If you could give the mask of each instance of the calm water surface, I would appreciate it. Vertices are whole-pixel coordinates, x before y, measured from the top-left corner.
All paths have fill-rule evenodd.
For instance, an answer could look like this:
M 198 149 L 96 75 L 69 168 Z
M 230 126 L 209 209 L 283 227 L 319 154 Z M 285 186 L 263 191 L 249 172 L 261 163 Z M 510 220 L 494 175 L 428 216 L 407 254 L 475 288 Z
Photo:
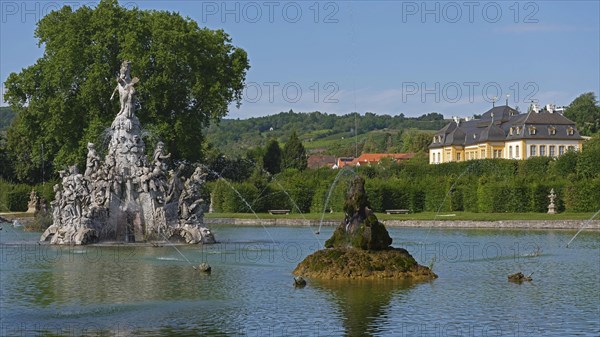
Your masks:
M 220 244 L 209 246 L 118 246 L 57 247 L 37 244 L 39 233 L 27 233 L 4 223 L 0 235 L 0 336 L 357 336 L 600 336 L 600 232 L 582 232 L 569 248 L 565 248 L 574 231 L 389 229 L 396 246 L 406 247 L 421 264 L 432 265 L 439 278 L 431 282 L 413 284 L 404 282 L 326 282 L 313 280 L 303 289 L 293 288 L 291 272 L 299 261 L 317 249 L 331 234 L 332 228 L 323 229 L 320 235 L 314 235 L 315 228 L 212 227 Z M 533 283 L 514 284 L 507 281 L 507 275 L 519 271 L 533 276 Z M 212 275 L 202 275 L 191 267 L 206 261 L 213 267 Z

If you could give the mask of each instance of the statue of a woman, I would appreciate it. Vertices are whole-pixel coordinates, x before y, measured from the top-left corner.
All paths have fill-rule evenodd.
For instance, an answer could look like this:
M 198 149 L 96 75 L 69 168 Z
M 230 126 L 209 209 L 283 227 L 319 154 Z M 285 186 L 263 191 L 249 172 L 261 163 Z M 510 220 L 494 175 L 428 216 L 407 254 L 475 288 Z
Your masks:
M 119 91 L 120 102 L 121 108 L 118 115 L 122 115 L 128 118 L 133 117 L 135 106 L 135 90 L 134 85 L 140 81 L 137 77 L 131 79 L 130 73 L 130 69 L 131 61 L 123 61 L 120 70 L 120 75 L 117 79 L 117 85 L 111 97 L 111 101 L 113 99 L 115 92 Z

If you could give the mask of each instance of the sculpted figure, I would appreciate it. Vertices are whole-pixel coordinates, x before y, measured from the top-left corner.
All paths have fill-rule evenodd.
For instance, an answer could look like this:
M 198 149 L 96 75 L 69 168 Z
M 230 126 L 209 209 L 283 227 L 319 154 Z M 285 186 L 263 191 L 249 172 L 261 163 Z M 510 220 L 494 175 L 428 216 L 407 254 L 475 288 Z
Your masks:
M 165 202 L 168 203 L 171 201 L 179 200 L 178 199 L 184 187 L 180 177 L 181 172 L 185 167 L 182 163 L 176 171 L 170 171 L 170 178 L 168 184 L 167 196 Z
M 203 205 L 204 201 L 201 197 L 200 192 L 200 187 L 205 181 L 207 173 L 203 171 L 201 167 L 197 167 L 191 177 L 184 183 L 184 187 L 179 199 L 179 210 L 180 218 L 186 220 L 200 220 L 203 216 Z
M 91 174 L 97 171 L 99 167 L 100 159 L 96 152 L 94 143 L 88 143 L 87 147 L 88 151 L 86 163 L 86 169 L 83 175 L 90 178 Z
M 35 212 L 35 211 L 39 210 L 39 198 L 36 192 L 32 189 L 29 200 L 28 205 L 28 211 L 31 212 Z
M 53 191 L 55 192 L 55 196 L 54 201 L 51 202 L 51 203 L 53 214 L 54 221 L 55 223 L 60 222 L 61 206 L 60 208 L 62 197 L 62 195 L 60 187 L 57 183 L 53 187 Z
M 127 61 L 123 61 L 120 71 L 120 75 L 117 79 L 117 85 L 111 96 L 111 101 L 113 98 L 115 93 L 118 92 L 119 93 L 120 101 L 121 108 L 118 114 L 119 115 L 129 118 L 133 117 L 135 106 L 135 99 L 134 97 L 136 92 L 134 86 L 135 84 L 139 82 L 139 79 L 136 77 L 132 79 L 130 73 L 131 62 Z
M 140 190 L 137 191 L 139 192 L 149 192 L 150 188 L 150 182 L 152 179 L 152 173 L 148 167 L 143 167 L 142 171 L 141 169 L 141 174 L 139 178 L 140 184 Z
M 164 169 L 163 160 L 167 159 L 171 157 L 171 154 L 165 154 L 164 147 L 164 143 L 162 142 L 158 142 L 156 146 L 156 148 L 153 155 L 153 161 L 155 166 L 161 169 Z

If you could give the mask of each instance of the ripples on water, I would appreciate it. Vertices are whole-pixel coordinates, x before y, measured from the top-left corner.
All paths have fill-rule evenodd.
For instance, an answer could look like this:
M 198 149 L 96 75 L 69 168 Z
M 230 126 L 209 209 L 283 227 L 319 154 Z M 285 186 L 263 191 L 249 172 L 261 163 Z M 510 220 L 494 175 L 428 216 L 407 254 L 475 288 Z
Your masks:
M 293 289 L 291 272 L 298 262 L 322 245 L 308 228 L 269 228 L 274 244 L 260 227 L 243 228 L 214 227 L 215 236 L 224 242 L 211 246 L 177 246 L 194 265 L 206 261 L 214 268 L 211 275 L 200 274 L 172 247 L 129 246 L 125 247 L 92 246 L 80 247 L 58 247 L 35 244 L 39 234 L 13 229 L 0 232 L 1 272 L 1 336 L 357 336 L 600 336 L 600 232 L 583 232 L 568 249 L 565 244 L 573 236 L 573 231 L 529 231 L 390 229 L 395 246 L 405 246 L 422 265 L 433 263 L 438 279 L 429 283 L 311 281 L 305 289 Z M 533 273 L 534 282 L 519 285 L 507 282 L 507 275 L 519 271 L 528 274 Z M 332 228 L 324 228 L 318 239 L 323 240 L 331 236 Z

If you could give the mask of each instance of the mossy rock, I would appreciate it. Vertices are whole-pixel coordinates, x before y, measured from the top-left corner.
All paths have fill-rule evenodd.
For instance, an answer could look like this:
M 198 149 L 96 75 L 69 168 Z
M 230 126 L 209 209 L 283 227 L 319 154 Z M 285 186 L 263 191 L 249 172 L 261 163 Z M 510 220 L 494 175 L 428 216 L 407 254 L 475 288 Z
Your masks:
M 383 224 L 378 221 L 370 222 L 368 218 L 367 220 L 361 223 L 352 231 L 346 229 L 347 226 L 343 223 L 338 226 L 331 237 L 325 243 L 325 248 L 355 248 L 365 250 L 379 250 L 388 249 L 392 242 L 392 240 Z
M 405 249 L 397 248 L 391 248 L 383 250 L 371 251 L 349 248 L 331 248 L 317 251 L 305 258 L 292 273 L 306 277 L 325 279 L 410 279 L 418 281 L 436 279 L 437 275 L 428 268 L 420 265 L 416 261 Z
M 384 250 L 390 248 L 392 240 L 388 232 L 383 224 L 379 222 L 372 210 L 370 209 L 364 187 L 364 180 L 357 175 L 351 182 L 348 189 L 344 209 L 346 216 L 344 220 L 336 229 L 331 238 L 326 241 L 325 247 L 330 248 L 344 248 L 351 247 L 364 250 Z

